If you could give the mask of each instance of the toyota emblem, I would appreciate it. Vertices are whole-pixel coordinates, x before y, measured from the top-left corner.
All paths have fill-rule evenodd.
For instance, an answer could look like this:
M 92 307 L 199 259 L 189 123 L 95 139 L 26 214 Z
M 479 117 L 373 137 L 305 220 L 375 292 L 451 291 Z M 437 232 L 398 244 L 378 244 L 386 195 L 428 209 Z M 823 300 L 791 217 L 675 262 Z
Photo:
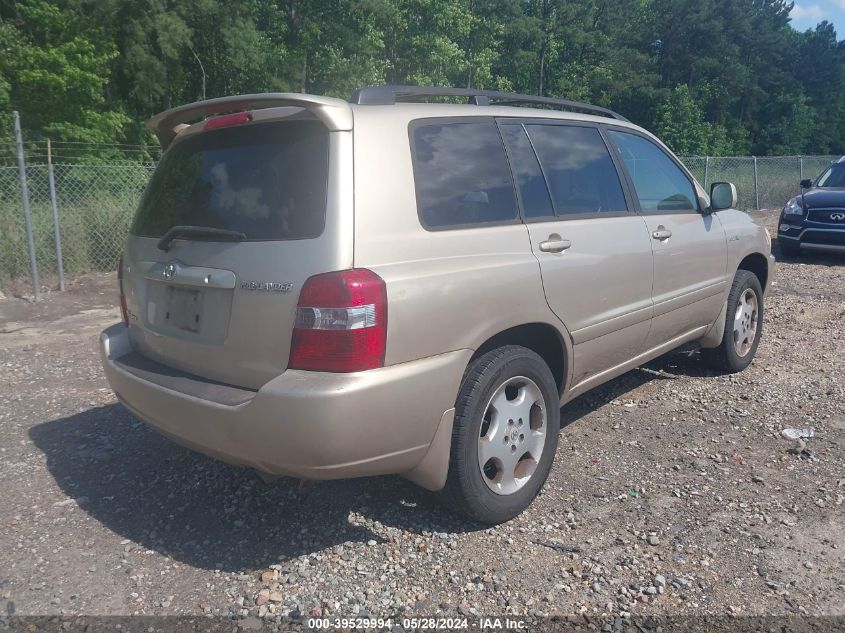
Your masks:
M 162 272 L 163 277 L 168 280 L 172 279 L 176 276 L 177 272 L 177 266 L 173 263 L 168 263 L 164 268 Z

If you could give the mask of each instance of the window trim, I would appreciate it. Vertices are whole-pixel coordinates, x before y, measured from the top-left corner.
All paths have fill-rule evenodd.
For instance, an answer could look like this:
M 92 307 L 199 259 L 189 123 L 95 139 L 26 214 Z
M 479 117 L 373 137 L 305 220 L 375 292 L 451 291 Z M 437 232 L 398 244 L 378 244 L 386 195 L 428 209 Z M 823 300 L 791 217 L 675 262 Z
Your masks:
M 427 232 L 436 232 L 504 226 L 518 225 L 523 223 L 522 210 L 518 190 L 510 164 L 507 148 L 493 116 L 433 116 L 414 119 L 408 123 L 408 132 L 411 167 L 414 183 L 414 199 L 419 223 Z M 478 222 L 437 226 L 431 226 L 426 223 L 421 212 L 419 201 L 419 186 L 416 168 L 416 151 L 415 134 L 416 128 L 425 125 L 431 125 L 436 122 L 444 124 L 477 123 L 488 123 L 492 124 L 503 150 L 507 171 L 512 188 L 516 205 L 514 219 L 491 222 Z
M 508 119 L 497 118 L 496 122 L 499 133 L 504 145 L 512 178 L 514 182 L 520 218 L 526 224 L 536 222 L 541 222 L 554 221 L 557 217 L 554 213 L 554 206 L 543 169 L 530 138 L 523 123 L 510 123 Z M 525 213 L 524 202 L 521 188 L 518 183 L 518 175 L 515 167 L 515 163 L 501 129 L 505 126 L 518 126 L 522 131 L 528 141 L 531 150 L 535 157 L 552 210 L 552 215 L 535 216 L 530 218 L 526 217 Z
M 615 148 L 608 143 L 603 132 L 601 124 L 585 121 L 532 117 L 496 117 L 498 125 L 520 125 L 527 137 L 539 165 L 553 209 L 554 215 L 530 218 L 525 218 L 522 206 L 521 192 L 516 184 L 516 173 L 512 171 L 512 176 L 519 196 L 520 214 L 526 224 L 542 222 L 546 223 L 551 222 L 605 218 L 626 217 L 638 214 L 634 205 L 636 199 L 629 190 L 628 182 L 624 172 L 620 172 L 620 166 L 617 160 Z M 623 194 L 627 209 L 623 211 L 605 212 L 596 212 L 558 215 L 554 206 L 554 200 L 549 187 L 549 180 L 526 125 L 544 125 L 568 127 L 579 127 L 592 128 L 597 130 L 602 141 L 614 166 Z M 507 153 L 507 143 L 505 147 Z
M 600 124 L 609 144 L 613 149 L 614 158 L 618 159 L 633 197 L 637 214 L 643 216 L 666 215 L 686 215 L 693 214 L 704 215 L 699 196 L 699 188 L 695 179 L 690 172 L 660 140 L 651 135 L 635 129 L 614 125 Z M 630 134 L 641 138 L 649 142 L 665 155 L 671 162 L 677 166 L 690 185 L 695 199 L 695 208 L 687 210 L 643 210 L 640 203 L 633 180 L 621 157 L 619 147 L 610 134 L 611 131 Z

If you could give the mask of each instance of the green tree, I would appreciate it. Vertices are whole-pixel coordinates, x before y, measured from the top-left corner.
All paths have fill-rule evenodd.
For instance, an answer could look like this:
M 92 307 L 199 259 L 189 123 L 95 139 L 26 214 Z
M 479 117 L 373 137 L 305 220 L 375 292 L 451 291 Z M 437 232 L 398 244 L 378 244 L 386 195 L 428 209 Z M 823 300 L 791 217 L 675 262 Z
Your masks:
M 790 28 L 788 0 L 383 0 L 125 0 L 0 0 L 0 137 L 9 135 L 9 110 L 20 109 L 28 139 L 48 134 L 56 138 L 98 141 L 149 141 L 142 122 L 156 112 L 187 102 L 231 94 L 274 90 L 311 92 L 345 97 L 358 86 L 387 82 L 495 88 L 588 101 L 616 109 L 635 122 L 662 133 L 679 151 L 700 153 L 845 152 L 845 48 L 828 22 L 801 34 Z
M 695 101 L 686 85 L 679 85 L 670 93 L 669 98 L 657 109 L 657 121 L 656 132 L 663 141 L 678 154 L 689 155 L 707 155 L 710 148 L 710 126 L 703 120 L 703 111 Z
M 100 40 L 80 16 L 47 0 L 26 0 L 16 3 L 13 18 L 17 33 L 6 41 L 6 53 L 0 60 L 0 72 L 10 104 L 21 111 L 23 124 L 26 128 L 54 138 L 92 142 L 105 142 L 120 139 L 129 118 L 120 107 L 108 105 L 105 92 L 109 79 L 111 63 L 118 54 L 112 42 Z

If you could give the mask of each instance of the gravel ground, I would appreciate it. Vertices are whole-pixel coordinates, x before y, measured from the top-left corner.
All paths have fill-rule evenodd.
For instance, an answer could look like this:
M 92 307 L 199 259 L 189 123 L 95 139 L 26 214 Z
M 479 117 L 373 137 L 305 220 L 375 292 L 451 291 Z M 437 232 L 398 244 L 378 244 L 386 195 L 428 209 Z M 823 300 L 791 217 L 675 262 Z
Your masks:
M 250 472 L 186 451 L 146 428 L 117 404 L 102 374 L 96 350 L 97 332 L 117 319 L 112 275 L 85 276 L 63 294 L 53 293 L 38 305 L 15 299 L 0 300 L 0 608 L 13 615 L 215 615 L 273 622 L 282 616 L 575 616 L 676 616 L 845 615 L 845 360 L 845 256 L 808 256 L 782 262 L 766 307 L 764 336 L 752 368 L 737 376 L 716 376 L 701 366 L 696 350 L 683 348 L 613 381 L 565 406 L 557 460 L 545 490 L 526 513 L 505 525 L 483 531 L 442 511 L 434 496 L 397 477 L 321 483 L 303 492 L 289 479 L 266 484 Z M 802 443 L 783 438 L 782 428 L 813 426 L 816 438 Z

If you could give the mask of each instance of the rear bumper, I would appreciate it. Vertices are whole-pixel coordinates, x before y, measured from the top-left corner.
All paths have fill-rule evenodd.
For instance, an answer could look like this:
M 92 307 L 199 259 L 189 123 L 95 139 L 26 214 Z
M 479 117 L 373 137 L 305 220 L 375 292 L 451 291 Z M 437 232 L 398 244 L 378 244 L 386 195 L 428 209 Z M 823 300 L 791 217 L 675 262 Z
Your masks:
M 437 485 L 441 474 L 417 473 L 442 422 L 451 426 L 451 416 L 461 377 L 472 352 L 464 350 L 365 372 L 342 374 L 288 370 L 256 391 L 212 399 L 201 394 L 220 394 L 220 385 L 213 385 L 203 392 L 184 380 L 168 382 L 148 373 L 136 371 L 120 359 L 133 354 L 125 325 L 119 324 L 106 329 L 100 336 L 101 358 L 108 382 L 122 403 L 136 416 L 177 443 L 229 463 L 251 467 L 263 472 L 312 479 L 332 479 L 413 471 L 417 479 Z

